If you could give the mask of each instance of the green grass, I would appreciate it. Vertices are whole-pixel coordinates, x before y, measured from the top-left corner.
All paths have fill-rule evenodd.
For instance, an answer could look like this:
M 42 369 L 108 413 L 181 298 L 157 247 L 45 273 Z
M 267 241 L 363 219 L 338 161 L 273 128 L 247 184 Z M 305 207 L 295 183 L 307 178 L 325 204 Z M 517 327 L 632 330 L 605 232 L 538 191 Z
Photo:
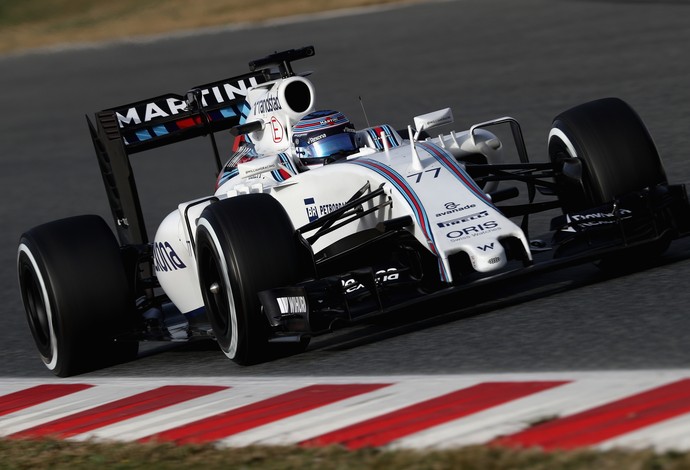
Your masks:
M 545 453 L 537 450 L 513 450 L 474 446 L 454 450 L 425 452 L 404 450 L 396 451 L 373 449 L 350 451 L 337 447 L 305 449 L 290 446 L 278 447 L 255 447 L 218 449 L 210 445 L 178 446 L 171 444 L 78 443 L 52 440 L 22 441 L 0 440 L 0 469 L 113 469 L 129 470 L 198 468 L 203 469 L 329 470 L 368 469 L 435 469 L 500 470 L 521 469 L 548 470 L 552 469 L 643 470 L 690 469 L 690 455 L 683 453 L 655 453 L 651 451 L 610 451 L 604 452 L 586 451 Z

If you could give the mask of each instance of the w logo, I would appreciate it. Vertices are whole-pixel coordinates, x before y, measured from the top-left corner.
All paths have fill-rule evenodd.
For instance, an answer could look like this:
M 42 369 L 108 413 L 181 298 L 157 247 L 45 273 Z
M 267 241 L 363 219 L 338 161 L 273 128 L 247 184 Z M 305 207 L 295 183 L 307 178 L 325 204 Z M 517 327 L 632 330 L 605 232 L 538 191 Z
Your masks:
M 478 246 L 477 248 L 480 250 L 485 252 L 494 249 L 494 242 L 491 243 L 483 246 Z

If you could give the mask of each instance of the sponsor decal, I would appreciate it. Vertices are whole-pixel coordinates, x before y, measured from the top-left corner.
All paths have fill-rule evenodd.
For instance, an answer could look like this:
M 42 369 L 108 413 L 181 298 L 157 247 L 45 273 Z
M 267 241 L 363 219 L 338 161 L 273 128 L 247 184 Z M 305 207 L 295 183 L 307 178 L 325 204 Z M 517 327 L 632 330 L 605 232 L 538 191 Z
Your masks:
M 280 310 L 281 316 L 286 316 L 298 314 L 308 314 L 307 302 L 304 296 L 290 296 L 288 297 L 280 297 L 276 298 Z
M 312 137 L 307 140 L 307 144 L 313 144 L 313 143 L 323 139 L 328 136 L 324 133 L 314 137 Z
M 124 115 L 118 112 L 116 114 L 120 128 L 124 128 L 128 125 L 135 125 L 150 121 L 159 117 L 168 117 L 187 110 L 187 105 L 185 101 L 174 98 L 167 98 L 165 101 L 153 102 L 127 109 Z M 143 115 L 143 122 L 141 117 Z
M 442 212 L 435 214 L 436 217 L 442 217 L 446 215 L 463 211 L 471 208 L 475 208 L 477 204 L 468 204 L 464 205 L 453 202 L 448 202 L 444 204 L 446 210 Z
M 344 206 L 346 203 L 342 202 L 330 203 L 318 205 L 315 203 L 315 199 L 313 197 L 304 199 L 306 209 L 309 220 L 311 222 L 317 219 L 322 216 L 329 214 Z
M 415 183 L 419 183 L 422 179 L 422 176 L 427 173 L 433 173 L 433 179 L 437 178 L 441 170 L 441 167 L 437 167 L 435 168 L 428 169 L 422 172 L 414 173 L 407 176 L 407 178 L 415 178 Z
M 253 104 L 255 114 L 262 114 L 282 110 L 282 107 L 279 98 L 275 96 L 270 95 L 265 98 L 257 101 Z
M 501 258 L 499 257 L 494 257 L 488 260 L 488 264 L 496 264 L 500 262 L 501 260 Z
M 462 217 L 442 222 L 437 223 L 438 228 L 444 228 L 474 220 L 489 216 L 488 211 L 480 211 L 482 212 L 475 213 Z
M 306 212 L 308 217 L 309 222 L 312 222 L 319 218 L 318 211 L 315 202 L 314 197 L 304 199 L 304 203 L 306 208 Z
M 434 127 L 449 123 L 453 122 L 452 121 L 451 117 L 447 116 L 444 116 L 444 117 L 437 119 L 428 120 L 425 127 Z
M 388 269 L 376 271 L 375 276 L 378 284 L 384 284 L 389 282 L 399 280 L 400 274 L 397 268 L 388 268 Z M 365 286 L 358 282 L 354 279 L 350 278 L 351 279 L 342 280 L 342 285 L 345 290 L 345 293 L 352 293 L 365 287 Z
M 176 115 L 187 110 L 187 103 L 183 100 L 172 97 L 168 97 L 142 104 L 123 110 L 117 110 L 115 114 L 120 128 L 136 125 L 159 118 L 163 118 Z M 209 87 L 200 89 L 202 106 L 205 107 L 232 101 L 240 97 L 246 96 L 249 87 L 259 85 L 255 77 L 225 83 L 219 83 Z
M 322 216 L 331 213 L 345 205 L 345 203 L 341 202 L 337 202 L 339 203 L 333 203 L 321 205 L 319 207 L 319 216 Z
M 272 163 L 253 168 L 244 169 L 243 173 L 245 177 L 250 177 L 254 175 L 258 175 L 262 173 L 274 170 L 278 168 L 275 162 L 270 162 Z
M 566 219 L 568 227 L 576 226 L 582 228 L 594 227 L 616 223 L 617 220 L 629 217 L 632 213 L 632 211 L 625 209 L 619 209 L 616 214 L 612 213 L 600 212 L 585 214 L 579 214 L 567 215 Z
M 446 234 L 446 237 L 452 241 L 460 240 L 481 235 L 482 234 L 500 229 L 498 222 L 492 220 L 480 224 L 474 225 L 451 231 Z
M 284 137 L 284 130 L 282 125 L 280 121 L 276 117 L 272 116 L 271 119 L 271 124 L 273 139 L 276 144 L 282 141 Z
M 494 249 L 494 242 L 491 242 L 491 243 L 481 246 L 477 246 L 478 249 L 485 252 Z
M 155 242 L 153 246 L 154 268 L 156 272 L 164 272 L 173 271 L 186 268 L 186 266 L 174 250 L 169 242 Z

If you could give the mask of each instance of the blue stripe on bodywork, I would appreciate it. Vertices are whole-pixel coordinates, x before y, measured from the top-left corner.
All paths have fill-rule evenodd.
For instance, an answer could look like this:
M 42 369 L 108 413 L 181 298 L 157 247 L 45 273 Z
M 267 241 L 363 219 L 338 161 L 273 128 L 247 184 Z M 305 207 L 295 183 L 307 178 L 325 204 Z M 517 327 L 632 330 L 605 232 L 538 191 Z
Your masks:
M 437 256 L 440 274 L 442 282 L 448 282 L 449 277 L 439 255 L 430 225 L 428 217 L 420 200 L 412 188 L 401 175 L 394 170 L 376 161 L 367 159 L 357 159 L 348 163 L 359 165 L 374 171 L 393 184 L 393 185 L 405 198 L 409 205 L 412 209 L 418 224 L 425 236 L 430 250 L 433 254 Z
M 383 146 L 380 141 L 380 137 L 376 135 L 375 131 L 372 129 L 368 129 L 367 132 L 370 136 L 375 145 L 377 150 L 382 150 Z
M 285 153 L 281 153 L 280 152 L 279 157 L 281 161 L 293 174 L 297 174 L 298 172 L 294 165 L 294 164 L 291 158 Z
M 220 109 L 220 111 L 221 115 L 225 118 L 233 117 L 237 116 L 237 114 L 235 110 L 233 108 L 229 107 L 230 108 L 226 108 Z
M 459 181 L 479 198 L 492 207 L 495 208 L 491 202 L 491 200 L 474 181 L 461 165 L 457 162 L 453 156 L 434 144 L 429 142 L 419 142 L 418 145 L 424 149 L 456 177 Z
M 160 136 L 167 135 L 169 132 L 165 126 L 163 125 L 153 126 L 152 129 L 153 133 L 157 136 Z
M 148 130 L 144 129 L 135 132 L 135 134 L 139 141 L 143 141 L 148 140 L 152 138 Z
M 251 109 L 250 105 L 247 102 L 243 102 L 241 106 L 240 107 L 240 124 L 242 124 L 246 123 L 246 121 L 250 113 Z
M 218 188 L 219 187 L 230 179 L 238 175 L 239 172 L 237 168 L 234 168 L 228 172 L 224 173 L 217 183 Z

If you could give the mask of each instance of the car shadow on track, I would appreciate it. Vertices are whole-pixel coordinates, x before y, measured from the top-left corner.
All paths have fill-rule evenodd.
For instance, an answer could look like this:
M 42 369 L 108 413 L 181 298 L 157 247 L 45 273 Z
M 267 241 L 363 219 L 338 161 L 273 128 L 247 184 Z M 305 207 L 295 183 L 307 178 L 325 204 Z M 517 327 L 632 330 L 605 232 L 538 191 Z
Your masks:
M 637 273 L 690 260 L 690 241 L 675 242 L 666 254 L 656 259 L 633 267 L 625 267 L 601 269 L 591 262 L 557 271 L 510 279 L 478 287 L 469 292 L 465 291 L 409 307 L 398 309 L 379 317 L 374 321 L 314 339 L 309 350 L 343 351 L 429 328 L 473 317 L 499 309 L 514 306 Z

